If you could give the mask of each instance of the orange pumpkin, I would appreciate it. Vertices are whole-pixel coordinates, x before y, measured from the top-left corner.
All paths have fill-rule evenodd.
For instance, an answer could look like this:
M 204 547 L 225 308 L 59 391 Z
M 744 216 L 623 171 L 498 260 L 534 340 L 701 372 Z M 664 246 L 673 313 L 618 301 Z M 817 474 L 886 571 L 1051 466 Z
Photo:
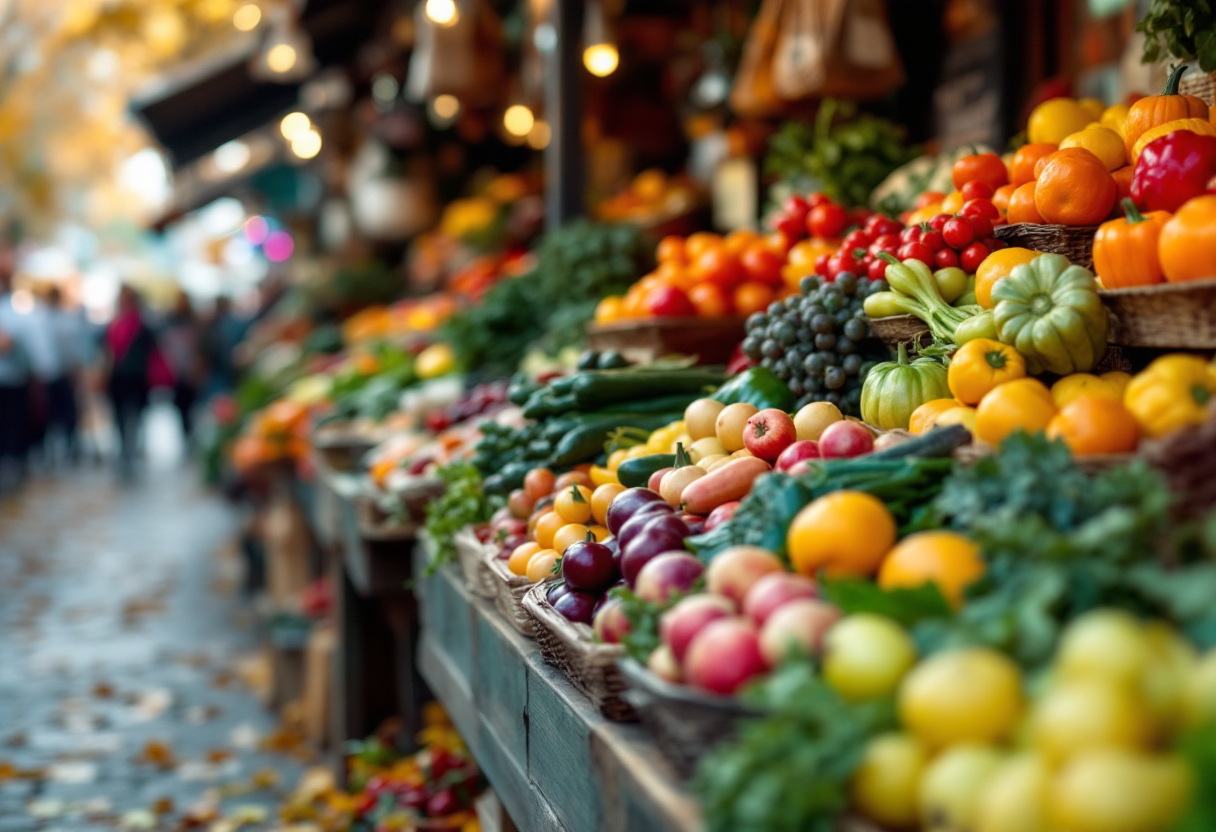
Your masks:
M 1010 168 L 1010 182 L 1016 187 L 1035 180 L 1035 166 L 1038 161 L 1056 151 L 1058 146 L 1052 143 L 1031 143 L 1024 145 L 1015 152 Z
M 1106 289 L 1112 289 L 1155 284 L 1164 280 L 1158 256 L 1158 242 L 1162 229 L 1171 216 L 1168 212 L 1160 211 L 1142 215 L 1130 198 L 1122 201 L 1125 217 L 1109 221 L 1101 225 L 1094 238 L 1093 251 L 1095 271 Z
M 1095 225 L 1104 221 L 1110 213 L 1115 203 L 1116 185 L 1105 164 L 1089 151 L 1078 148 L 1075 154 L 1059 151 L 1051 157 L 1036 183 L 1035 194 L 1035 205 L 1045 222 L 1074 226 Z
M 1185 203 L 1162 228 L 1158 244 L 1158 257 L 1166 280 L 1170 282 L 1181 282 L 1212 277 L 1216 277 L 1216 195 L 1206 195 L 1194 198 Z
M 1132 159 L 1136 142 L 1142 134 L 1154 127 L 1176 119 L 1193 118 L 1209 119 L 1208 105 L 1203 100 L 1195 96 L 1177 94 L 1180 77 L 1186 69 L 1186 65 L 1181 65 L 1171 72 L 1161 95 L 1141 98 L 1133 104 L 1126 117 L 1124 131 L 1124 140 L 1128 158 Z
M 1035 195 L 1036 183 L 1032 181 L 1017 187 L 1010 199 L 1006 214 L 1009 224 L 1024 223 L 1031 223 L 1042 224 L 1044 221 L 1035 204 Z

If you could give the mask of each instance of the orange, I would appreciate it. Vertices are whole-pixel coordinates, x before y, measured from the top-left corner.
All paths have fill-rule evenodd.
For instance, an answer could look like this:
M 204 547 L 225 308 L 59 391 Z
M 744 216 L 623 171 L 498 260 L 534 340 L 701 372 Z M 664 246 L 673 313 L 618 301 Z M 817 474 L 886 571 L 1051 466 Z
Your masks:
M 1052 439 L 1062 439 L 1072 452 L 1077 456 L 1133 452 L 1138 444 L 1139 430 L 1137 422 L 1121 401 L 1102 394 L 1083 394 L 1064 406 L 1047 426 L 1047 436 Z
M 624 302 L 624 298 L 620 296 L 608 296 L 601 300 L 595 309 L 594 319 L 596 323 L 611 323 L 621 319 L 623 312 Z
M 1039 142 L 1024 145 L 1015 152 L 1010 168 L 1010 183 L 1017 187 L 1036 180 L 1035 166 L 1038 161 L 1056 151 L 1058 146 L 1052 143 Z
M 1029 223 L 1042 224 L 1044 221 L 1037 208 L 1034 200 L 1036 184 L 1034 181 L 1018 186 L 1010 198 L 1006 213 L 1006 219 L 1010 224 L 1023 223 Z
M 596 522 L 602 524 L 606 522 L 606 513 L 613 499 L 626 489 L 621 484 L 607 483 L 596 488 L 593 493 L 591 502 L 592 516 Z
M 787 533 L 787 553 L 796 572 L 812 577 L 821 571 L 832 577 L 861 577 L 873 575 L 894 543 L 896 536 L 895 520 L 882 501 L 868 493 L 853 491 L 838 491 L 818 498 L 803 508 L 796 516 Z
M 508 568 L 513 574 L 520 575 L 525 575 L 528 562 L 532 556 L 541 550 L 541 545 L 534 541 L 528 541 L 517 547 L 512 553 L 508 561 Z
M 985 395 L 977 407 L 975 435 L 977 439 L 995 446 L 1019 429 L 1031 433 L 1036 433 L 1044 430 L 1056 414 L 1057 410 L 1049 390 L 1042 382 L 1032 378 L 1020 378 L 998 385 Z
M 724 243 L 727 250 L 736 255 L 742 255 L 743 252 L 757 243 L 760 239 L 760 235 L 749 229 L 738 229 L 729 233 L 725 238 Z
M 698 282 L 710 282 L 724 289 L 729 289 L 744 281 L 747 275 L 737 256 L 722 247 L 707 250 L 693 260 L 690 266 L 691 273 Z
M 586 486 L 578 485 L 570 485 L 560 490 L 555 499 L 555 512 L 567 523 L 586 523 L 592 516 L 591 506 L 592 490 Z
M 1035 205 L 1046 222 L 1074 226 L 1096 225 L 1104 221 L 1111 212 L 1115 204 L 1117 189 L 1106 165 L 1094 154 L 1079 148 L 1080 154 L 1064 156 L 1060 150 L 1051 157 L 1036 183 Z
M 554 577 L 553 570 L 558 558 L 557 552 L 552 549 L 543 549 L 534 554 L 530 559 L 526 567 L 525 576 L 533 583 L 539 583 Z
M 994 206 L 1003 214 L 1007 212 L 1010 199 L 1018 186 L 1011 184 L 1006 184 L 997 189 L 991 200 Z
M 915 588 L 934 582 L 949 602 L 956 608 L 962 605 L 964 589 L 984 575 L 986 569 L 977 545 L 960 533 L 949 531 L 926 531 L 913 534 L 901 541 L 892 549 L 883 562 L 878 575 L 878 584 L 882 589 Z
M 975 153 L 958 158 L 952 165 L 952 180 L 955 188 L 961 189 L 963 185 L 973 181 L 980 181 L 990 186 L 993 190 L 1008 183 L 1008 171 L 1002 159 L 996 153 Z
M 1053 400 L 1058 408 L 1062 409 L 1073 401 L 1083 396 L 1101 396 L 1121 402 L 1125 385 L 1118 377 L 1109 379 L 1086 373 L 1075 373 L 1061 378 L 1052 385 L 1051 390 Z
M 1054 153 L 1042 157 L 1035 163 L 1034 170 L 1034 177 L 1036 181 L 1041 175 L 1044 168 L 1052 159 L 1057 157 L 1082 155 L 1089 152 L 1081 148 L 1074 147 L 1055 151 Z
M 689 263 L 696 261 L 701 255 L 708 251 L 723 248 L 723 240 L 719 235 L 706 232 L 697 232 L 687 238 L 684 245 L 685 260 Z
M 669 263 L 677 265 L 682 265 L 686 263 L 685 244 L 684 238 L 672 235 L 664 237 L 658 244 L 656 252 L 656 259 L 660 264 Z
M 929 401 L 922 404 L 915 409 L 909 419 L 909 432 L 915 435 L 919 435 L 933 427 L 937 418 L 947 411 L 962 406 L 956 399 L 944 398 Z
M 1111 174 L 1116 186 L 1116 212 L 1119 212 L 1118 206 L 1124 198 L 1131 198 L 1131 184 L 1134 171 L 1134 167 L 1130 165 L 1126 165 L 1113 171 Z
M 761 238 L 768 247 L 780 256 L 785 257 L 795 243 L 779 231 L 774 231 Z
M 574 523 L 576 524 L 568 524 L 559 529 L 554 538 L 552 548 L 559 553 L 563 554 L 568 547 L 574 543 L 585 540 L 589 530 L 586 525 Z
M 554 544 L 555 535 L 562 527 L 568 524 L 555 510 L 547 513 L 537 521 L 534 532 L 535 541 L 543 548 L 551 548 Z
M 762 283 L 746 282 L 735 289 L 733 299 L 736 312 L 740 315 L 749 315 L 755 312 L 764 311 L 774 300 L 775 294 L 772 288 Z
M 762 242 L 755 242 L 741 253 L 739 260 L 747 275 L 746 280 L 778 287 L 782 286 L 782 269 L 787 259 L 774 252 Z
M 688 289 L 687 294 L 695 309 L 698 316 L 709 318 L 725 317 L 731 314 L 732 306 L 730 298 L 724 289 L 712 283 L 700 283 Z
M 1011 247 L 989 254 L 981 263 L 976 272 L 975 288 L 977 303 L 985 309 L 992 309 L 991 291 L 996 281 L 1009 275 L 1016 266 L 1028 263 L 1040 253 L 1024 248 Z

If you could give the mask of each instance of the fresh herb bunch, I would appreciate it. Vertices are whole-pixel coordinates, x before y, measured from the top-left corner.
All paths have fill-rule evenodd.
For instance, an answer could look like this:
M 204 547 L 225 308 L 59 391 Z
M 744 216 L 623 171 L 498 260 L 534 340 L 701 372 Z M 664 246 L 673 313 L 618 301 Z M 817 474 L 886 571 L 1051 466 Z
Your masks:
M 605 296 L 622 293 L 653 265 L 653 242 L 636 227 L 579 221 L 543 237 L 536 251 L 537 267 L 525 275 L 499 282 L 486 293 L 481 304 L 456 314 L 445 323 L 443 333 L 465 370 L 478 369 L 490 376 L 510 376 L 531 345 L 537 344 L 553 355 L 559 348 L 582 341 L 584 324 L 593 316 L 596 304 Z
M 1166 58 L 1171 58 L 1177 61 L 1197 61 L 1202 72 L 1216 72 L 1216 5 L 1210 0 L 1152 0 L 1147 15 L 1134 28 L 1146 36 L 1141 59 L 1143 63 L 1153 63 Z
M 486 495 L 482 487 L 482 476 L 472 464 L 465 462 L 455 462 L 437 469 L 437 473 L 446 485 L 443 495 L 427 504 L 426 511 L 425 530 L 434 543 L 434 555 L 427 567 L 427 575 L 441 564 L 454 561 L 456 557 L 454 538 L 455 533 L 466 526 L 487 522 L 501 503 L 499 499 Z
M 667 604 L 657 604 L 640 599 L 628 588 L 621 586 L 610 590 L 609 595 L 621 602 L 623 614 L 629 623 L 629 629 L 622 641 L 622 645 L 629 656 L 642 664 L 646 663 L 650 655 L 661 643 L 659 635 L 659 620 L 662 614 L 673 605 L 677 599 L 671 599 Z
M 822 680 L 811 662 L 793 661 L 782 665 L 774 674 L 744 694 L 745 701 L 767 715 L 745 722 L 737 738 L 721 744 L 700 762 L 692 787 L 701 802 L 708 832 L 832 832 L 849 802 L 848 782 L 860 763 L 867 739 L 896 725 L 891 700 L 854 704 L 846 702 Z
M 361 417 L 380 421 L 397 409 L 402 392 L 417 381 L 414 358 L 406 349 L 388 342 L 381 342 L 371 346 L 368 351 L 374 359 L 374 371 L 367 373 L 355 366 L 335 377 L 330 393 L 336 405 L 325 420 L 348 419 Z
M 813 127 L 798 121 L 786 122 L 770 141 L 764 171 L 783 180 L 784 184 L 800 192 L 820 190 L 832 198 L 849 206 L 867 206 L 872 191 L 893 171 L 917 156 L 919 151 L 905 144 L 905 129 L 893 122 L 865 113 L 857 114 L 856 105 L 851 102 L 825 99 L 820 106 Z

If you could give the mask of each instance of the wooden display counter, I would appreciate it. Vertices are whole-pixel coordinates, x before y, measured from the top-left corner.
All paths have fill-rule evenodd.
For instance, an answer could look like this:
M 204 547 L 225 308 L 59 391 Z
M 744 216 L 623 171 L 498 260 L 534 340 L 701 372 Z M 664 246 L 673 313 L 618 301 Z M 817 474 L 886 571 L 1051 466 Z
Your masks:
M 694 832 L 702 827 L 699 810 L 647 734 L 636 724 L 613 723 L 604 719 L 558 670 L 543 663 L 536 643 L 513 630 L 490 601 L 471 595 L 455 565 L 443 567 L 430 577 L 422 576 L 420 554 L 416 589 L 421 612 L 422 633 L 418 653 L 421 673 L 437 699 L 444 705 L 510 816 L 521 829 L 578 832 Z

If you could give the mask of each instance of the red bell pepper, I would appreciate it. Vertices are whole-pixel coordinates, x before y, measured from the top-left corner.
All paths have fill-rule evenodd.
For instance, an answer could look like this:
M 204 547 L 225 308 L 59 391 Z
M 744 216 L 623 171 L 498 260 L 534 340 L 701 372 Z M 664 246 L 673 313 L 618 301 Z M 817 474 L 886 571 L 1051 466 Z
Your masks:
M 1174 212 L 1190 199 L 1205 193 L 1210 179 L 1216 175 L 1216 137 L 1197 134 L 1188 130 L 1177 130 L 1155 140 L 1144 147 L 1135 165 L 1131 187 L 1131 195 L 1137 207 L 1144 211 L 1161 211 Z

